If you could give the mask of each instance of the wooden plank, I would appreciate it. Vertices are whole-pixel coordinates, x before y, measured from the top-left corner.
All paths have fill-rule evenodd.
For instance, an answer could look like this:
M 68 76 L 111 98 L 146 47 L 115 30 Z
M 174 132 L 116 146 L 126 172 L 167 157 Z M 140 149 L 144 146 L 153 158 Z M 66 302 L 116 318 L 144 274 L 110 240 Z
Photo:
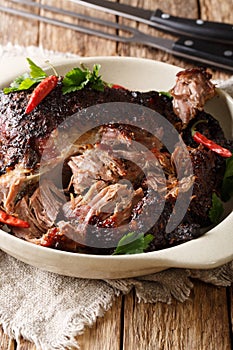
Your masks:
M 232 25 L 233 21 L 233 13 L 232 9 L 233 5 L 232 1 L 207 0 L 199 0 L 200 6 L 201 18 L 205 20 L 212 20 L 220 22 L 231 23 Z
M 92 328 L 87 328 L 85 332 L 82 336 L 78 337 L 78 340 L 80 345 L 80 349 L 87 350 L 120 350 L 121 330 L 121 317 L 122 297 L 120 297 L 115 300 L 111 309 L 107 312 L 103 318 L 99 318 L 96 323 Z
M 4 333 L 2 328 L 0 326 L 0 349 L 3 350 L 14 350 L 15 348 L 15 344 L 14 340 L 10 338 L 5 334 Z
M 76 32 L 72 30 L 54 26 L 48 24 L 40 23 L 40 27 L 39 44 L 48 49 L 63 52 L 71 52 L 83 56 L 115 55 L 116 51 L 116 42 Z M 115 22 L 115 16 L 113 15 L 105 14 L 99 11 L 89 9 L 71 2 L 62 0 L 51 0 L 49 4 L 54 6 L 61 7 L 70 11 L 81 13 L 87 15 L 106 19 Z M 78 24 L 102 30 L 102 28 L 91 23 L 86 23 L 80 20 L 70 18 L 59 15 L 51 14 L 47 13 L 47 15 L 60 20 L 67 21 L 74 24 Z M 115 29 L 110 29 L 109 32 L 115 33 Z M 46 0 L 42 0 L 41 3 L 48 3 Z M 40 12 L 44 15 L 44 10 Z
M 232 1 L 228 1 L 208 0 L 199 0 L 200 6 L 200 15 L 203 20 L 207 20 L 220 22 L 229 23 L 233 23 L 233 13 L 232 8 L 233 4 Z M 213 76 L 217 79 L 225 79 L 229 77 L 233 74 L 231 73 L 216 72 Z
M 38 22 L 29 20 L 18 16 L 7 14 L 0 12 L 0 41 L 1 45 L 5 45 L 9 42 L 23 46 L 36 45 L 38 44 Z M 14 4 L 13 7 L 11 2 L 6 0 L 1 0 L 1 5 L 8 7 L 12 7 L 17 8 L 21 10 L 28 10 L 27 6 L 23 5 L 25 6 Z M 37 8 L 32 12 L 38 13 Z
M 163 350 L 181 350 L 185 349 L 212 350 L 231 350 L 231 345 L 228 318 L 226 288 L 219 288 L 201 283 L 195 282 L 195 288 L 189 300 L 184 303 L 180 303 L 175 301 L 170 305 L 159 303 L 152 305 L 142 303 L 138 304 L 132 294 L 125 298 L 125 314 L 124 343 L 124 350 L 132 349 L 143 350 L 152 350 L 156 349 Z
M 35 345 L 30 342 L 26 341 L 28 340 L 21 339 L 20 344 L 18 344 L 18 348 L 14 339 L 12 339 L 9 337 L 4 333 L 2 328 L 0 326 L 0 349 L 3 350 L 16 350 L 16 346 L 17 347 L 17 350 L 39 350 L 37 349 L 36 349 Z
M 22 338 L 19 344 L 18 343 L 17 349 L 14 350 L 40 350 L 38 349 L 37 349 L 35 345 L 30 342 L 23 339 Z

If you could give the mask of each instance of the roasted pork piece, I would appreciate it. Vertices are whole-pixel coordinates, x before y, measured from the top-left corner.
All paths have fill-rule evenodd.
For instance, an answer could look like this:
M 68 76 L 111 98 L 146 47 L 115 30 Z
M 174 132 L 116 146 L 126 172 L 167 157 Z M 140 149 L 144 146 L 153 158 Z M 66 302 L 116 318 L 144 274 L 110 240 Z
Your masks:
M 171 90 L 172 98 L 154 91 L 144 93 L 120 88 L 116 89 L 106 86 L 104 91 L 96 91 L 88 86 L 81 90 L 66 94 L 62 94 L 62 77 L 57 85 L 31 113 L 24 113 L 32 90 L 0 94 L 0 197 L 2 209 L 9 214 L 15 215 L 29 223 L 29 227 L 10 227 L 11 234 L 36 244 L 57 249 L 94 254 L 112 254 L 122 236 L 130 232 L 151 233 L 154 237 L 147 251 L 162 249 L 185 242 L 200 236 L 203 232 L 202 228 L 210 224 L 208 213 L 212 203 L 212 192 L 218 193 L 225 168 L 225 160 L 205 146 L 195 143 L 191 135 L 191 128 L 196 121 L 204 120 L 198 127 L 201 132 L 222 146 L 232 148 L 232 144 L 226 140 L 219 124 L 213 117 L 203 111 L 204 101 L 216 93 L 208 72 L 202 69 L 186 70 L 178 74 L 176 86 Z M 66 126 L 68 118 L 81 111 L 85 112 L 76 118 L 71 130 L 87 130 L 73 142 L 73 147 L 63 153 L 57 150 L 56 143 Z M 122 121 L 114 119 L 115 113 L 111 108 L 112 120 L 103 123 L 104 118 L 101 105 L 114 102 L 129 103 L 137 107 L 138 111 L 136 117 L 133 110 L 122 111 Z M 148 118 L 150 111 L 156 111 L 172 126 L 171 130 L 158 123 L 156 116 Z M 172 128 L 176 131 L 182 143 L 171 144 Z M 169 230 L 168 225 L 174 215 L 178 220 Z M 84 114 L 90 106 L 96 106 L 95 113 Z M 62 181 L 57 181 L 57 170 L 62 173 Z
M 184 124 L 187 124 L 191 119 L 195 117 L 198 110 L 203 110 L 205 102 L 210 99 L 215 95 L 215 88 L 214 84 L 210 81 L 211 75 L 206 70 L 197 68 L 193 68 L 182 71 L 177 74 L 176 84 L 170 91 L 173 97 L 173 109 L 176 115 L 182 120 Z

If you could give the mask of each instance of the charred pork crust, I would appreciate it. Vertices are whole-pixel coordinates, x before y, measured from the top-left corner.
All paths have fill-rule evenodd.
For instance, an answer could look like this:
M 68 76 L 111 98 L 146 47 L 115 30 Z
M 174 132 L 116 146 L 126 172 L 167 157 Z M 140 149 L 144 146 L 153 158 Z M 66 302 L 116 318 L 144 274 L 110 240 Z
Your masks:
M 26 168 L 34 168 L 39 161 L 42 152 L 44 143 L 54 129 L 63 122 L 66 118 L 83 109 L 91 106 L 109 102 L 127 102 L 136 103 L 151 108 L 168 117 L 169 121 L 173 123 L 178 122 L 178 119 L 168 106 L 165 100 L 160 98 L 159 94 L 156 92 L 147 93 L 133 92 L 127 90 L 106 88 L 104 92 L 98 92 L 88 88 L 69 94 L 63 95 L 61 82 L 30 114 L 25 114 L 25 110 L 30 96 L 30 91 L 15 92 L 7 95 L 0 91 L 0 174 L 4 174 L 8 168 L 12 168 L 21 161 Z
M 176 113 L 181 102 L 180 89 L 185 84 L 186 100 L 192 75 L 204 77 L 203 84 L 199 90 L 206 86 L 210 89 L 205 98 L 211 98 L 213 86 L 204 80 L 209 78 L 204 71 L 189 71 L 178 76 L 179 84 L 172 89 L 173 99 L 154 91 L 144 93 L 107 87 L 103 92 L 88 88 L 64 95 L 62 91 L 61 80 L 52 92 L 29 114 L 24 114 L 31 91 L 14 92 L 7 95 L 0 91 L 0 193 L 1 205 L 7 212 L 15 214 L 30 223 L 30 229 L 13 228 L 12 233 L 19 237 L 39 245 L 68 251 L 95 254 L 111 254 L 122 236 L 129 232 L 148 232 L 155 236 L 147 251 L 162 249 L 194 239 L 202 234 L 202 228 L 210 224 L 208 213 L 211 206 L 213 192 L 219 192 L 221 181 L 225 168 L 224 159 L 202 146 L 195 143 L 191 136 L 191 126 L 198 120 L 206 120 L 197 126 L 198 131 L 219 144 L 232 149 L 232 142 L 227 141 L 217 120 L 203 111 L 203 99 L 200 103 L 196 100 L 195 87 L 191 89 L 191 103 L 195 100 L 194 105 L 185 106 L 183 119 Z M 124 124 L 115 123 L 105 124 L 93 130 L 87 135 L 89 142 L 84 143 L 64 160 L 63 171 L 63 189 L 42 175 L 39 183 L 37 176 L 39 170 L 41 157 L 52 132 L 70 116 L 89 107 L 109 102 L 127 102 L 147 107 L 159 113 L 171 123 L 181 136 L 188 150 L 193 170 L 192 176 L 185 175 L 178 181 L 175 163 L 185 167 L 183 152 L 177 147 L 170 153 L 161 141 L 164 130 L 158 130 L 157 137 L 146 130 L 151 130 L 149 123 L 144 130 L 131 125 L 126 112 Z M 191 187 L 193 188 L 188 209 L 182 220 L 172 232 L 167 232 L 166 227 L 173 212 L 179 192 L 181 196 L 180 207 L 176 207 L 177 214 L 182 208 L 182 197 Z M 142 155 L 135 145 L 139 143 L 148 148 L 148 153 Z M 143 110 L 138 119 L 146 125 L 147 115 Z M 95 118 L 101 125 L 101 114 L 97 109 Z M 178 97 L 178 104 L 174 106 L 174 101 Z M 51 145 L 51 156 L 53 156 L 53 145 Z

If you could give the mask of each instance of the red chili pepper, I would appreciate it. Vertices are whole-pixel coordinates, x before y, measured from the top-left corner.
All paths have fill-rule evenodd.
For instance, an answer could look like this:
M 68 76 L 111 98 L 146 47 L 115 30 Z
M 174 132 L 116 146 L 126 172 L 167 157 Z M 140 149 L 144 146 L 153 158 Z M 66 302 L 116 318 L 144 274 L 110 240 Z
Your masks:
M 58 81 L 58 77 L 54 75 L 47 77 L 39 83 L 39 85 L 34 89 L 27 105 L 25 113 L 29 113 L 46 97 L 57 85 Z
M 113 84 L 112 87 L 114 89 L 121 89 L 126 90 L 126 88 L 122 86 L 117 84 Z
M 24 228 L 29 228 L 29 223 L 18 218 L 14 216 L 8 214 L 2 210 L 0 208 L 0 222 L 4 224 L 6 224 L 12 226 Z
M 232 156 L 232 152 L 225 148 L 217 144 L 203 135 L 197 131 L 195 129 L 196 125 L 200 123 L 205 122 L 205 123 L 208 122 L 204 120 L 200 120 L 193 125 L 191 130 L 194 141 L 205 146 L 209 149 L 216 153 L 225 158 L 228 158 Z

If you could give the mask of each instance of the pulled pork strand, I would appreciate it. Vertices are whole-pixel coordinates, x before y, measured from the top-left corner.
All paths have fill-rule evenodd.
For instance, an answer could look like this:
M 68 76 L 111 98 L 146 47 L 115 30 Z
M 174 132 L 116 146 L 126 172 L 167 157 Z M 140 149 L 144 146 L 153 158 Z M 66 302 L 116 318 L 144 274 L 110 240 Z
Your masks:
M 187 125 L 191 119 L 195 117 L 198 111 L 202 111 L 205 103 L 207 100 L 212 98 L 215 94 L 215 88 L 214 84 L 210 80 L 212 75 L 203 68 L 193 68 L 182 71 L 177 74 L 176 83 L 174 87 L 169 91 L 173 97 L 173 108 L 174 112 L 182 121 L 184 125 Z

